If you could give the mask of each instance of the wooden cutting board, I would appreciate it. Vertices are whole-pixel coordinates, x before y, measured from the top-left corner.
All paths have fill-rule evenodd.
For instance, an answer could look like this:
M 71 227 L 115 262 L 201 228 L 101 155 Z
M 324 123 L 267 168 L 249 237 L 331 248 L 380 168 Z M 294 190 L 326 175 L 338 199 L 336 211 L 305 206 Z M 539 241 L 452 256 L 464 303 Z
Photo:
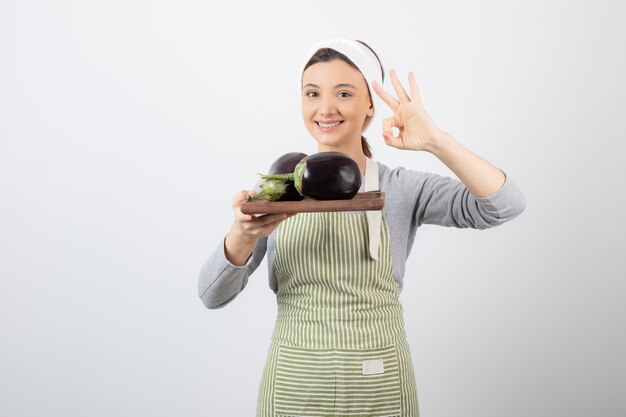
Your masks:
M 262 199 L 245 201 L 241 205 L 241 211 L 245 214 L 266 214 L 287 213 L 314 212 L 347 211 L 360 211 L 381 210 L 384 206 L 384 192 L 374 191 L 358 193 L 351 199 L 341 200 L 317 200 L 306 198 L 300 201 L 270 202 Z

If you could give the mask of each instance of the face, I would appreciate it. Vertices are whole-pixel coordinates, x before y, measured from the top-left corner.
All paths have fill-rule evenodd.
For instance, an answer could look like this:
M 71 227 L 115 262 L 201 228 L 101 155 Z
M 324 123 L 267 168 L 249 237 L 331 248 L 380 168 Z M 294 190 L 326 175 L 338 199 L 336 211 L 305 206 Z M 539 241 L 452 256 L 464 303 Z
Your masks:
M 302 79 L 302 114 L 307 129 L 317 141 L 320 149 L 344 148 L 360 144 L 363 125 L 366 117 L 374 114 L 366 82 L 361 72 L 342 60 L 336 60 L 313 64 L 304 71 Z

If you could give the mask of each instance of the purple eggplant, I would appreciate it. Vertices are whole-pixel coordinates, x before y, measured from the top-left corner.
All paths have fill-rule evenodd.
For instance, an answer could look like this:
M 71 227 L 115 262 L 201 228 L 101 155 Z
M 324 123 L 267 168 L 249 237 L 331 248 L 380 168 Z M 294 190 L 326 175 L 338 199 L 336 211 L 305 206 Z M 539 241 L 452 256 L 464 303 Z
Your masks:
M 269 169 L 268 174 L 283 174 L 290 173 L 294 170 L 296 165 L 304 158 L 308 156 L 307 154 L 299 152 L 290 152 L 281 156 L 274 161 Z
M 304 198 L 295 188 L 293 181 L 260 179 L 257 183 L 254 188 L 255 193 L 249 196 L 249 199 L 257 199 L 261 198 L 270 201 L 299 201 Z M 299 152 L 290 152 L 282 155 L 273 162 L 269 169 L 268 174 L 284 174 L 293 172 L 296 166 L 303 158 L 307 157 L 307 154 Z
M 359 166 L 355 160 L 345 153 L 330 151 L 320 152 L 303 158 L 295 167 L 292 173 L 284 174 L 271 174 L 261 175 L 262 179 L 273 179 L 285 181 L 293 181 L 297 191 L 303 196 L 318 200 L 331 200 L 352 199 L 358 192 L 362 180 Z

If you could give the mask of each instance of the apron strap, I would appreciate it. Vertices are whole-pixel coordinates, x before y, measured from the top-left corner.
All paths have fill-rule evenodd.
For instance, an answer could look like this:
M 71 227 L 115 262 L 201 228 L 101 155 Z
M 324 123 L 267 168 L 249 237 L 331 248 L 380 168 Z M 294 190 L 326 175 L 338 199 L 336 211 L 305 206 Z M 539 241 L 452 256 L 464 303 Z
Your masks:
M 366 211 L 366 215 L 368 224 L 369 242 L 369 251 L 370 255 L 374 260 L 378 260 L 378 251 L 380 244 L 380 233 L 382 221 L 382 210 L 375 210 L 371 211 Z M 373 160 L 366 157 L 365 187 L 364 191 L 379 191 L 379 181 L 378 164 Z

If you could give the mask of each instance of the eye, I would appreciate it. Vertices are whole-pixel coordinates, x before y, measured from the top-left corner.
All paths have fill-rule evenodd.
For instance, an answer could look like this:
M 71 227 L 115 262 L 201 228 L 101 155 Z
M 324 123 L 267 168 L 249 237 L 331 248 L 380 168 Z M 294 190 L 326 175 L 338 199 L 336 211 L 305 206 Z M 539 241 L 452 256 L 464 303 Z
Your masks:
M 309 91 L 304 94 L 308 97 L 315 97 L 317 96 L 317 92 L 313 91 Z
M 351 95 L 350 93 L 346 92 L 340 92 L 339 95 L 344 98 L 346 97 L 350 97 Z

